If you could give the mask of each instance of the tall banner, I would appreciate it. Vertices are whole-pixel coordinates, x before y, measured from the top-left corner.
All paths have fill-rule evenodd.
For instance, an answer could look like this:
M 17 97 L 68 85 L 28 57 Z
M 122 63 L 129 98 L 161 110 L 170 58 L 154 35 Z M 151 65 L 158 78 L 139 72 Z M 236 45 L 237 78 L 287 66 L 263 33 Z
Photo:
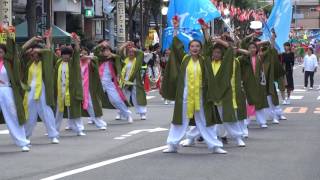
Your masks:
M 204 19 L 207 23 L 216 18 L 220 17 L 221 15 L 220 13 L 210 0 L 171 0 L 169 5 L 168 14 L 168 28 L 166 28 L 163 34 L 163 50 L 169 48 L 172 42 L 173 38 L 173 28 L 172 19 L 175 15 L 179 17 L 180 25 L 178 37 L 185 45 L 185 50 L 188 51 L 188 43 L 193 39 L 203 40 L 203 35 L 201 31 L 201 27 L 197 20 L 201 18 Z
M 125 4 L 124 0 L 121 0 L 117 1 L 117 41 L 119 46 L 121 46 L 121 44 L 125 43 L 126 39 L 126 35 L 125 18 Z
M 292 5 L 291 0 L 277 0 L 267 21 L 264 25 L 263 30 L 263 34 L 261 38 L 261 40 L 269 40 L 271 36 L 271 32 L 273 28 L 274 29 L 277 35 L 276 42 L 276 48 L 277 48 L 279 52 L 284 52 L 284 49 L 283 44 L 289 40 L 289 36 L 291 23 L 292 19 L 292 12 L 293 8 Z

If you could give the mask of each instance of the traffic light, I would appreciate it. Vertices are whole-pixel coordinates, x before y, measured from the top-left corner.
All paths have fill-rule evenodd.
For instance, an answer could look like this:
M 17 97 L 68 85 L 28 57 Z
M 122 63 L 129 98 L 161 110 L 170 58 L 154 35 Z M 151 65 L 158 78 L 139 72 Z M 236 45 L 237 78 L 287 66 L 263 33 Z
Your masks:
M 84 1 L 83 5 L 84 9 L 84 13 L 85 17 L 90 18 L 90 17 L 94 17 L 94 0 L 84 0 L 83 3 Z

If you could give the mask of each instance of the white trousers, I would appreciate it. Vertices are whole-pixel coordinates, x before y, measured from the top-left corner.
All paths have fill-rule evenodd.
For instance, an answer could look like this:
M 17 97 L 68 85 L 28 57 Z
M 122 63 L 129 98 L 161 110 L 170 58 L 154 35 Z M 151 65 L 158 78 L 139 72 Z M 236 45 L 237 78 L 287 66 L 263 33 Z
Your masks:
M 240 124 L 239 122 L 235 122 L 231 123 L 223 122 L 225 123 L 216 125 L 217 131 L 218 136 L 221 137 L 231 136 L 231 137 L 236 139 L 238 138 L 242 138 L 243 134 L 244 134 L 240 126 Z M 200 133 L 196 127 L 192 127 L 194 128 L 190 128 L 190 129 L 187 133 L 187 138 L 194 140 L 196 137 L 200 136 Z M 220 106 L 218 106 L 218 111 L 221 119 L 223 119 L 223 108 Z
M 191 138 L 195 138 L 196 136 L 201 135 L 204 139 L 207 144 L 209 149 L 212 149 L 216 147 L 223 147 L 223 145 L 221 141 L 217 138 L 217 135 L 216 126 L 212 126 L 208 127 L 206 125 L 206 120 L 204 112 L 202 105 L 201 106 L 200 111 L 195 113 L 195 116 L 194 114 L 196 124 L 196 128 L 192 128 L 190 133 L 187 136 Z M 171 145 L 177 148 L 180 142 L 184 137 L 188 129 L 189 124 L 189 120 L 187 117 L 187 104 L 183 102 L 183 120 L 182 125 L 177 125 L 171 124 L 168 137 L 167 140 L 167 144 Z M 192 129 L 193 129 L 194 129 L 194 135 Z
M 249 134 L 248 125 L 250 124 L 250 120 L 244 119 L 246 120 L 243 120 L 239 121 L 239 124 L 242 132 L 244 136 L 248 136 Z
M 51 107 L 47 105 L 46 100 L 45 87 L 43 83 L 42 87 L 42 91 L 39 100 L 34 100 L 35 87 L 34 89 L 33 87 L 29 93 L 28 100 L 28 110 L 29 112 L 28 121 L 25 126 L 26 131 L 26 135 L 28 138 L 32 136 L 33 131 L 37 123 L 38 117 L 43 121 L 46 128 L 48 134 L 48 138 L 55 138 L 59 136 L 59 132 L 56 130 L 55 119 L 53 111 Z
M 13 92 L 11 87 L 0 87 L 0 111 L 2 111 L 3 116 L 11 136 L 16 145 L 22 147 L 27 145 L 30 144 L 30 141 L 26 139 L 26 136 L 24 126 L 20 126 L 17 113 Z
M 266 109 L 265 107 L 264 109 L 258 110 L 256 110 L 256 120 L 259 125 L 263 125 L 267 124 L 266 115 L 265 111 Z
M 281 105 L 275 106 L 272 101 L 272 96 L 268 96 L 267 98 L 269 107 L 267 110 L 267 112 L 272 119 L 280 120 L 279 119 L 281 118 L 279 117 L 283 115 L 283 112 L 280 106 Z
M 70 116 L 69 107 L 67 108 L 68 118 L 68 125 L 74 132 L 79 133 L 83 131 L 84 130 L 84 126 L 82 121 L 81 118 L 78 118 L 70 119 Z M 64 114 L 63 112 L 59 112 L 59 108 L 57 106 L 56 115 L 56 129 L 59 133 L 61 126 L 61 125 L 63 118 L 63 114 Z
M 144 115 L 147 113 L 147 108 L 146 106 L 142 106 L 138 105 L 137 99 L 136 96 L 136 88 L 137 87 L 133 86 L 132 91 L 130 91 L 126 89 L 125 88 L 124 93 L 128 100 L 130 100 L 131 99 L 134 106 L 137 114 Z
M 88 102 L 89 100 L 88 108 L 87 110 L 91 120 L 93 121 L 97 128 L 106 127 L 107 127 L 107 123 L 104 121 L 103 120 L 101 116 L 100 117 L 96 117 L 93 106 L 91 96 L 89 92 L 89 98 Z
M 114 82 L 107 82 L 109 83 L 105 83 L 101 84 L 103 85 L 104 92 L 107 93 L 110 103 L 117 109 L 120 111 L 120 115 L 125 118 L 128 118 L 132 114 L 127 105 L 123 101 L 118 93 L 114 84 L 112 83 Z

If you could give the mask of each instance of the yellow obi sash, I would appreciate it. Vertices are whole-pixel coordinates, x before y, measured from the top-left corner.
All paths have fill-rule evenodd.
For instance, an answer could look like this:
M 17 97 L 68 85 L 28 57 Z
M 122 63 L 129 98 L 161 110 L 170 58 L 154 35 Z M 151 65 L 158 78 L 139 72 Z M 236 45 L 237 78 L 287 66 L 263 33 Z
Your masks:
M 128 56 L 127 58 L 126 58 L 124 63 L 125 63 L 124 67 L 122 69 L 120 82 L 120 86 L 123 87 L 124 87 L 124 86 L 126 83 L 126 79 L 127 67 L 130 61 Z M 132 66 L 131 66 L 128 80 L 129 82 L 130 78 L 131 80 L 135 69 L 136 63 L 136 58 L 134 58 L 134 60 L 132 62 Z
M 28 76 L 27 82 L 30 87 L 34 77 L 36 78 L 35 90 L 34 95 L 34 100 L 39 100 L 41 95 L 42 89 L 42 62 L 40 61 L 37 63 L 33 62 L 29 67 Z M 29 93 L 30 92 L 26 91 L 23 101 L 23 104 L 27 119 L 28 117 L 29 119 L 29 112 L 28 108 L 29 104 Z
M 57 87 L 58 93 L 57 91 L 58 97 L 58 106 L 59 112 L 64 112 L 64 106 L 70 107 L 70 99 L 69 82 L 69 66 L 67 62 L 66 67 L 66 79 L 65 81 L 66 85 L 65 90 L 64 103 L 63 100 L 62 83 L 62 66 L 64 62 L 61 62 L 59 66 L 58 71 Z
M 187 98 L 187 116 L 190 120 L 194 116 L 195 112 L 200 111 L 201 104 L 200 100 L 201 96 L 200 94 L 202 86 L 202 72 L 199 60 L 195 61 L 191 58 L 187 66 L 187 72 L 186 70 L 187 78 L 188 95 Z
M 233 72 L 231 80 L 232 94 L 232 98 L 233 108 L 236 109 L 238 108 L 236 98 L 236 81 L 235 77 L 237 62 L 237 60 L 234 60 L 233 65 Z

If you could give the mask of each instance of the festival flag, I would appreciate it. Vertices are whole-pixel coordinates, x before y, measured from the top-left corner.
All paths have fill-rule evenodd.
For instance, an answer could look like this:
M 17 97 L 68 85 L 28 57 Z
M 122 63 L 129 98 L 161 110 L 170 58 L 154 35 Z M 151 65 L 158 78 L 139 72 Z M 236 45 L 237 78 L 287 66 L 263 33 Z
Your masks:
M 180 23 L 178 38 L 183 42 L 185 46 L 185 50 L 188 51 L 188 43 L 193 39 L 203 40 L 203 35 L 201 31 L 201 27 L 199 23 L 198 24 L 198 19 L 203 19 L 207 23 L 221 16 L 221 14 L 210 0 L 188 0 L 187 2 L 184 0 L 171 0 L 169 5 L 168 16 L 168 28 L 166 28 L 163 34 L 163 44 L 162 46 L 163 50 L 169 48 L 172 42 L 173 38 L 173 31 L 174 31 L 173 27 L 172 18 L 175 16 L 179 16 Z
M 284 49 L 283 44 L 289 40 L 290 27 L 292 18 L 292 4 L 291 0 L 282 0 L 280 1 L 276 1 L 271 13 L 266 23 L 264 23 L 263 34 L 260 38 L 262 40 L 269 40 L 271 36 L 271 30 L 274 29 L 277 35 L 276 42 L 276 46 L 279 52 L 284 52 Z

